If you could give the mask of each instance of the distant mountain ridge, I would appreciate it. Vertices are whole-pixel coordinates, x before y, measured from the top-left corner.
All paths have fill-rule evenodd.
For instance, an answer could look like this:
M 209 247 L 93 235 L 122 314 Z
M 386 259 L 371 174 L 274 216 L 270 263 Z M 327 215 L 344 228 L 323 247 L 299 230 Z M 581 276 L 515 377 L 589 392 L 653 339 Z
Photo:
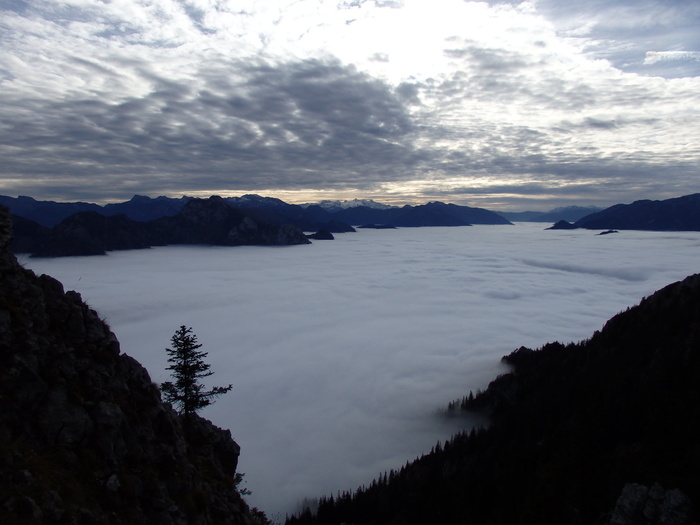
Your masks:
M 361 206 L 366 208 L 385 209 L 395 208 L 397 206 L 394 206 L 377 202 L 371 199 L 356 199 L 349 200 L 323 200 L 317 203 L 309 203 L 301 204 L 302 207 L 307 208 L 310 206 L 318 206 L 331 213 L 333 213 L 344 209 L 353 208 Z
M 543 222 L 552 223 L 564 220 L 568 222 L 573 222 L 586 216 L 603 210 L 603 208 L 592 206 L 585 207 L 579 206 L 568 206 L 555 208 L 546 212 L 531 211 L 517 212 L 497 212 L 510 221 L 519 222 Z
M 641 200 L 628 204 L 618 204 L 596 213 L 588 215 L 574 222 L 575 227 L 590 229 L 618 229 L 660 231 L 700 231 L 700 193 L 659 201 L 651 200 Z
M 50 228 L 55 226 L 68 217 L 76 213 L 90 211 L 106 216 L 122 214 L 136 221 L 145 222 L 166 216 L 176 215 L 192 197 L 184 196 L 178 199 L 165 197 L 152 198 L 135 194 L 130 201 L 119 203 L 113 203 L 102 206 L 93 203 L 79 202 L 68 202 L 40 201 L 28 196 L 20 196 L 16 198 L 0 195 L 0 205 L 6 206 L 14 216 L 19 216 Z
M 323 230 L 334 233 L 354 232 L 353 225 L 378 224 L 402 227 L 440 226 L 466 226 L 474 224 L 511 224 L 507 220 L 495 213 L 484 209 L 437 202 L 414 206 L 393 207 L 370 201 L 353 201 L 337 208 L 318 205 L 301 206 L 287 203 L 279 199 L 250 194 L 237 197 L 218 198 L 233 208 L 240 210 L 255 220 L 280 227 L 291 225 L 307 232 Z M 179 215 L 195 199 L 191 197 L 172 198 L 162 197 L 153 198 L 137 195 L 127 202 L 99 206 L 88 203 L 59 203 L 51 201 L 38 201 L 30 197 L 23 196 L 15 198 L 0 195 L 0 204 L 6 205 L 15 216 L 30 220 L 46 228 L 55 228 L 75 213 L 91 212 L 110 217 L 122 215 L 133 221 L 147 223 Z M 162 244 L 162 240 L 154 240 L 151 244 Z M 115 219 L 107 223 L 116 223 Z
M 47 257 L 93 255 L 102 255 L 109 251 L 135 249 L 174 244 L 196 244 L 229 246 L 252 245 L 278 245 L 309 244 L 309 240 L 299 228 L 289 224 L 280 226 L 266 222 L 240 209 L 232 207 L 220 197 L 211 197 L 207 199 L 188 199 L 180 211 L 175 215 L 162 217 L 146 222 L 135 221 L 124 215 L 105 216 L 94 211 L 84 211 L 69 216 L 53 228 L 43 227 L 26 219 L 18 221 L 19 226 L 16 230 L 11 249 L 17 253 L 28 253 L 38 257 Z
M 565 221 L 578 227 L 592 229 L 622 229 L 688 231 L 700 231 L 700 193 L 661 201 L 643 200 L 627 204 L 618 204 L 606 209 L 576 206 L 561 207 L 545 212 L 498 212 L 436 201 L 420 205 L 391 206 L 370 200 L 356 199 L 349 201 L 322 201 L 316 204 L 294 205 L 275 198 L 248 194 L 238 197 L 228 197 L 222 199 L 233 207 L 244 210 L 254 218 L 279 226 L 291 224 L 307 232 L 326 230 L 333 233 L 352 232 L 353 226 L 374 225 L 402 227 L 441 226 L 461 226 L 479 224 L 512 224 L 511 221 L 541 222 L 555 223 Z M 16 197 L 0 196 L 0 204 L 7 206 L 14 215 L 31 220 L 45 227 L 53 227 L 72 214 L 89 211 L 108 216 L 123 214 L 135 221 L 146 222 L 178 214 L 193 197 L 170 198 L 162 196 L 154 198 L 136 195 L 130 201 L 102 206 L 84 202 L 62 203 L 50 201 L 39 201 L 27 196 Z

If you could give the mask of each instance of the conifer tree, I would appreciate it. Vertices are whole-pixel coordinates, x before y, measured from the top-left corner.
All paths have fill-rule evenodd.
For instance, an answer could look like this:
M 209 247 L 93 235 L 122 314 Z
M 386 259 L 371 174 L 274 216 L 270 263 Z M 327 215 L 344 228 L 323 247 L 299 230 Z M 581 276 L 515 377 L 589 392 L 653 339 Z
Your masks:
M 192 329 L 182 325 L 171 338 L 172 348 L 166 348 L 170 365 L 166 370 L 172 370 L 173 381 L 164 382 L 161 386 L 161 390 L 166 400 L 173 403 L 181 414 L 187 417 L 212 403 L 213 398 L 217 397 L 231 390 L 232 384 L 225 387 L 214 387 L 210 390 L 205 390 L 199 379 L 213 375 L 209 364 L 203 362 L 208 353 L 199 350 L 202 345 L 198 343 L 196 335 L 192 333 Z

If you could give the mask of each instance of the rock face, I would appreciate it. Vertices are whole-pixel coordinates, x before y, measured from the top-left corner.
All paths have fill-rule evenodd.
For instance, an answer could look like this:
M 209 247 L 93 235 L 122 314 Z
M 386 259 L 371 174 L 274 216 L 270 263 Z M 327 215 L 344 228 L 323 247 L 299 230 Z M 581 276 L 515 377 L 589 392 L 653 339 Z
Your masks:
M 635 483 L 628 483 L 624 488 L 618 500 L 609 525 L 692 525 L 692 503 L 686 494 L 677 489 L 665 490 L 657 483 L 649 487 Z
M 577 227 L 573 224 L 565 220 L 560 220 L 548 228 L 545 229 L 550 230 L 567 230 L 576 229 Z
M 240 450 L 228 432 L 197 416 L 185 428 L 181 417 L 168 405 L 161 402 L 159 390 L 140 363 L 120 352 L 118 341 L 108 327 L 76 292 L 64 292 L 61 283 L 45 275 L 39 277 L 19 266 L 7 247 L 11 239 L 9 215 L 5 208 L 0 209 L 0 523 L 135 524 L 218 524 L 255 523 L 233 480 Z

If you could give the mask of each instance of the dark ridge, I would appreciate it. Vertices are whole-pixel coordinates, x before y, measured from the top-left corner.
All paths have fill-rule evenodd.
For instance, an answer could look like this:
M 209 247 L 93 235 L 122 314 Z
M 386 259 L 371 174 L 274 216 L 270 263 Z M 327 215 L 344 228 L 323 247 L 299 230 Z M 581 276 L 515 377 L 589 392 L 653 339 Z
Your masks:
M 367 224 L 359 226 L 358 227 L 358 228 L 365 229 L 396 229 L 396 226 L 388 224 L 375 224 L 371 223 L 373 224 Z
M 38 201 L 31 197 L 27 196 L 20 196 L 16 198 L 0 195 L 0 205 L 6 206 L 13 215 L 22 217 L 49 228 L 53 227 L 69 216 L 81 212 L 90 211 L 101 212 L 102 208 L 97 204 L 81 202 L 72 202 L 68 203 L 49 201 Z
M 565 220 L 560 220 L 550 227 L 545 229 L 550 230 L 566 230 L 577 229 L 577 226 Z
M 472 394 L 449 406 L 455 418 L 461 409 L 489 416 L 490 426 L 458 434 L 446 443 L 436 445 L 432 452 L 351 492 L 321 498 L 316 514 L 309 510 L 286 521 L 289 525 L 338 523 L 375 524 L 473 523 L 478 524 L 542 524 L 689 525 L 698 521 L 697 503 L 700 499 L 700 448 L 700 275 L 694 275 L 661 290 L 610 320 L 588 340 L 570 344 L 550 343 L 537 350 L 521 348 L 503 358 L 514 370 L 495 379 L 484 393 Z
M 110 251 L 136 249 L 173 244 L 192 244 L 234 246 L 245 245 L 283 245 L 306 244 L 310 242 L 299 228 L 289 224 L 279 226 L 262 221 L 246 211 L 231 207 L 220 196 L 207 199 L 189 199 L 177 215 L 164 217 L 148 222 L 137 222 L 124 215 L 106 216 L 93 211 L 77 213 L 68 217 L 50 230 L 17 217 L 21 227 L 17 241 L 11 248 L 17 253 L 29 253 L 35 257 L 103 255 Z
M 555 223 L 564 220 L 568 222 L 574 222 L 593 213 L 602 211 L 602 208 L 591 206 L 587 207 L 579 206 L 569 206 L 552 209 L 546 212 L 529 211 L 519 212 L 497 212 L 510 221 L 534 222 Z
M 334 237 L 332 233 L 325 229 L 322 229 L 316 232 L 317 233 L 307 235 L 308 239 L 319 240 L 334 240 Z
M 146 224 L 133 221 L 124 215 L 105 216 L 93 211 L 87 211 L 72 215 L 65 219 L 46 234 L 42 234 L 33 245 L 28 245 L 33 257 L 104 255 L 107 251 L 149 248 L 155 242 Z
M 196 415 L 187 426 L 171 406 L 162 402 L 159 390 L 140 363 L 122 353 L 115 335 L 75 291 L 64 292 L 61 283 L 45 275 L 39 277 L 20 266 L 7 248 L 11 238 L 10 215 L 0 206 L 0 524 L 97 524 L 102 525 L 255 524 L 262 513 L 249 509 L 237 490 L 236 468 L 240 449 L 229 432 Z
M 596 213 L 591 214 L 575 222 L 576 227 L 606 230 L 611 229 L 626 230 L 675 231 L 700 231 L 700 194 L 693 194 L 661 201 L 645 200 L 636 201 L 631 204 L 619 204 Z

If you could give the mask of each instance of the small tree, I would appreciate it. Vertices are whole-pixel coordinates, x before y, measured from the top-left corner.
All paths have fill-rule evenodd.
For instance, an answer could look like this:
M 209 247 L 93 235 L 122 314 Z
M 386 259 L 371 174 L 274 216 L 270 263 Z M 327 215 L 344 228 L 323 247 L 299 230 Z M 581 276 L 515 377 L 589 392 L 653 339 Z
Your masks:
M 217 397 L 231 390 L 232 384 L 225 387 L 215 387 L 210 390 L 204 390 L 204 386 L 198 381 L 202 378 L 210 376 L 214 373 L 209 370 L 210 365 L 204 362 L 207 353 L 198 350 L 202 345 L 198 344 L 196 336 L 192 333 L 192 329 L 182 325 L 171 338 L 172 348 L 166 348 L 170 365 L 166 370 L 172 370 L 173 382 L 165 382 L 161 384 L 161 389 L 167 401 L 171 402 L 178 408 L 179 412 L 187 417 L 212 403 L 213 398 Z

